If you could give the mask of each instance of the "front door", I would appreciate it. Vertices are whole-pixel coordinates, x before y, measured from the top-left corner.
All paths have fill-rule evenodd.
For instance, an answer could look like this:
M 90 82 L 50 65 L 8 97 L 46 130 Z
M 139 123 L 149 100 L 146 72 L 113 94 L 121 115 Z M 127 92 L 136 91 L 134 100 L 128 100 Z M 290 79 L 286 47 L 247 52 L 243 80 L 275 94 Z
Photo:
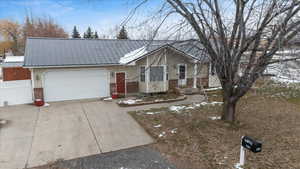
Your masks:
M 179 86 L 186 86 L 187 81 L 186 78 L 186 65 L 184 64 L 182 64 L 178 66 L 178 72 L 179 76 L 178 81 Z
M 120 94 L 125 94 L 125 72 L 118 72 L 120 73 L 116 73 L 116 83 L 117 93 Z

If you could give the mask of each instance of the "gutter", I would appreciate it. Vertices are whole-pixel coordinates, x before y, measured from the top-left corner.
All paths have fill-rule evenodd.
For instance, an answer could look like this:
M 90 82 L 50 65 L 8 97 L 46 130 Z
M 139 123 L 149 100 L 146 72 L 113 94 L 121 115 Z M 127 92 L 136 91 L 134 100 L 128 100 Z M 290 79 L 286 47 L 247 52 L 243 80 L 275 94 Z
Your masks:
M 23 65 L 24 68 L 34 68 L 38 69 L 41 68 L 69 68 L 84 67 L 101 67 L 116 66 L 124 66 L 120 64 L 104 64 L 102 65 L 57 65 L 59 66 L 51 65 L 35 66 L 27 66 Z

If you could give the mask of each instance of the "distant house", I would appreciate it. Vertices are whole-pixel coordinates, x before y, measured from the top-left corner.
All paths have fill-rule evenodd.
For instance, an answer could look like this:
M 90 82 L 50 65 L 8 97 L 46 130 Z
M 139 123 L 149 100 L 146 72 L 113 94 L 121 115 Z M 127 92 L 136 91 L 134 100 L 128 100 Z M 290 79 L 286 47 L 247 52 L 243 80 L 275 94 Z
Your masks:
M 32 86 L 35 99 L 43 99 L 46 101 L 55 101 L 106 97 L 115 92 L 119 94 L 126 95 L 136 93 L 155 93 L 164 92 L 176 87 L 191 87 L 196 88 L 202 85 L 208 88 L 209 76 L 209 59 L 201 49 L 201 45 L 197 42 L 181 43 L 174 41 L 169 41 L 157 40 L 153 41 L 141 40 L 114 40 L 102 39 L 98 40 L 76 39 L 40 38 L 29 38 L 26 43 L 24 67 L 30 70 L 32 75 Z
M 31 79 L 31 73 L 28 68 L 23 68 L 24 58 L 24 56 L 6 56 L 2 64 L 2 80 L 5 81 L 23 80 L 27 80 Z

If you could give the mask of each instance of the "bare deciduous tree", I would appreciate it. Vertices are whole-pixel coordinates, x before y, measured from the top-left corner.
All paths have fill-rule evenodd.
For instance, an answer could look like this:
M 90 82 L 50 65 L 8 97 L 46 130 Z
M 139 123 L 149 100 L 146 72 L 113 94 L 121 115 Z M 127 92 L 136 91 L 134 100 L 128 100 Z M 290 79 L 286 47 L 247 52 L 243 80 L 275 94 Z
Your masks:
M 300 1 L 296 0 L 197 0 L 165 0 L 163 4 L 164 7 L 160 9 L 161 13 L 166 13 L 166 16 L 173 14 L 181 16 L 195 34 L 194 39 L 198 40 L 206 51 L 213 65 L 216 65 L 216 73 L 219 78 L 223 91 L 223 102 L 224 100 L 222 119 L 233 122 L 235 119 L 236 105 L 240 98 L 244 96 L 249 90 L 257 79 L 262 75 L 268 65 L 273 63 L 294 60 L 296 58 L 282 59 L 273 59 L 274 54 L 285 44 L 299 32 L 300 28 L 299 9 L 300 11 Z M 241 60 L 246 61 L 242 73 L 239 72 Z M 141 1 L 141 4 L 146 2 Z
M 46 18 L 36 17 L 30 16 L 32 17 L 26 16 L 25 22 L 23 28 L 23 35 L 25 40 L 28 37 L 48 37 L 67 38 L 68 36 L 68 35 L 64 29 L 59 25 L 50 17 Z
M 189 1 L 181 0 L 166 0 L 169 5 L 189 23 L 197 35 L 199 40 L 207 51 L 211 60 L 216 66 L 216 72 L 220 80 L 223 90 L 223 97 L 224 103 L 222 119 L 228 121 L 235 121 L 235 108 L 239 99 L 246 94 L 256 80 L 261 76 L 268 65 L 279 60 L 272 60 L 273 55 L 280 49 L 281 45 L 285 43 L 297 34 L 300 28 L 300 22 L 298 15 L 300 8 L 300 1 L 296 0 L 234 0 L 230 1 L 210 0 L 193 0 Z M 242 75 L 238 76 L 240 60 L 245 56 L 248 61 Z
M 21 25 L 16 22 L 11 21 L 7 20 L 0 20 L 0 35 L 2 35 L 5 39 L 6 41 L 11 42 L 12 42 L 11 48 L 13 53 L 16 55 L 18 55 L 20 53 L 19 49 L 20 45 Z

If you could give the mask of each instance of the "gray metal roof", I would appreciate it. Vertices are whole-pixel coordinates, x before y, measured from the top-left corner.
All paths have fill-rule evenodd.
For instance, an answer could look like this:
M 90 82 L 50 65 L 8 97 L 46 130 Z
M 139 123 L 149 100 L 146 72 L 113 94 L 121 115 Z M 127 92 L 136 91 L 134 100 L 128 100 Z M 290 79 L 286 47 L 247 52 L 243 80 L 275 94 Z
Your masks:
M 28 38 L 26 42 L 25 56 L 24 65 L 26 67 L 36 67 L 59 66 L 81 66 L 90 65 L 88 66 L 97 65 L 111 65 L 118 64 L 121 57 L 130 52 L 140 48 L 148 45 L 151 50 L 154 50 L 164 45 L 168 44 L 174 47 L 179 50 L 198 58 L 203 58 L 203 53 L 197 48 L 192 47 L 195 42 L 191 42 L 177 43 L 177 41 L 157 40 L 152 41 L 146 40 L 128 40 L 106 39 L 71 39 L 49 38 Z M 196 42 L 196 46 L 200 46 L 198 42 Z

